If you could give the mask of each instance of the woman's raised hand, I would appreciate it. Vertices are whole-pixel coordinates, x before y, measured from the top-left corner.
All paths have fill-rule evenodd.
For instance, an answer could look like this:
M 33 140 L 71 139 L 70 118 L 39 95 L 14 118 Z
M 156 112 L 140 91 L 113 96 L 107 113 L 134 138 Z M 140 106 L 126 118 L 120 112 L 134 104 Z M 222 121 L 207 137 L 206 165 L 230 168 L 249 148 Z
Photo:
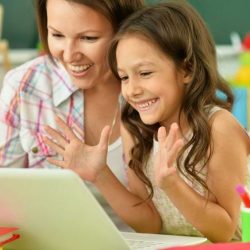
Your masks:
M 104 127 L 101 134 L 100 140 L 98 144 L 94 146 L 90 146 L 85 144 L 84 140 L 79 139 L 77 135 L 73 131 L 61 118 L 57 117 L 56 121 L 62 131 L 62 133 L 48 126 L 45 129 L 51 138 L 45 137 L 44 140 L 47 145 L 60 155 L 62 156 L 62 160 L 59 160 L 51 158 L 47 158 L 48 162 L 62 168 L 66 168 L 71 169 L 80 175 L 82 179 L 94 182 L 106 165 L 107 153 L 108 149 L 109 133 L 110 129 L 109 126 Z M 84 139 L 83 132 L 82 134 Z
M 170 128 L 169 133 L 167 136 L 165 127 L 160 127 L 158 131 L 158 135 L 159 149 L 156 155 L 154 166 L 155 174 L 155 179 L 156 183 L 159 187 L 164 188 L 169 186 L 172 185 L 175 180 L 176 174 L 176 168 L 175 163 L 179 152 L 183 145 L 183 141 L 180 137 L 179 126 L 175 123 L 173 123 Z

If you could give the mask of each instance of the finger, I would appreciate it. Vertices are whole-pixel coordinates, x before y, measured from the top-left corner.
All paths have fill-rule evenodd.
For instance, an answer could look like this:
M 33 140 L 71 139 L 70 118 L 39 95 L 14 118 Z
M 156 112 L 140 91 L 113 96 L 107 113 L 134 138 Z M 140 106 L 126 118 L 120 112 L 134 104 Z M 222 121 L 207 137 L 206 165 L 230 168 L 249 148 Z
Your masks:
M 64 154 L 64 149 L 60 146 L 48 138 L 49 137 L 44 136 L 43 138 L 45 143 L 53 150 L 59 154 L 62 155 Z
M 79 127 L 76 123 L 73 123 L 72 127 L 74 131 L 75 132 L 76 132 L 79 137 L 80 140 L 84 140 L 84 130 Z
M 77 137 L 69 126 L 58 116 L 56 116 L 56 121 L 57 123 L 63 131 L 67 139 L 71 140 L 78 139 Z
M 170 167 L 169 169 L 168 167 L 167 174 L 167 175 L 171 175 L 175 173 L 176 171 L 176 167 Z
M 160 148 L 162 146 L 163 146 L 166 139 L 166 131 L 165 127 L 161 126 L 158 130 L 158 134 L 157 135 Z
M 65 165 L 64 161 L 60 160 L 57 160 L 53 158 L 47 157 L 46 160 L 51 164 L 57 166 L 61 168 L 66 168 Z
M 170 128 L 169 133 L 166 140 L 165 145 L 168 150 L 172 148 L 173 144 L 175 143 L 178 138 L 178 132 L 179 128 L 177 123 L 172 123 L 174 124 L 171 124 Z
M 177 158 L 180 151 L 184 144 L 183 140 L 182 139 L 178 139 L 174 144 L 171 149 L 168 153 L 168 164 L 170 168 L 173 165 Z
M 101 134 L 100 140 L 98 145 L 100 148 L 105 149 L 108 147 L 110 132 L 110 126 L 105 126 L 102 131 Z
M 69 143 L 68 142 L 64 136 L 58 131 L 49 126 L 45 126 L 45 130 L 50 136 L 53 140 L 57 141 L 57 144 L 61 146 L 63 148 L 65 148 L 65 145 Z

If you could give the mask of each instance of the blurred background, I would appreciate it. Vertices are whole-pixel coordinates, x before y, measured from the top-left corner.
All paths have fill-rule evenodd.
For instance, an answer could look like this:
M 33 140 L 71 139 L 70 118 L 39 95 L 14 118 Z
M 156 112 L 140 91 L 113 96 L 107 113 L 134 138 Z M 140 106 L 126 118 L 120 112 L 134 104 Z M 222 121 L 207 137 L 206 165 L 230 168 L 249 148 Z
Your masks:
M 201 15 L 205 21 L 216 43 L 218 63 L 218 68 L 221 74 L 232 86 L 236 94 L 236 103 L 234 112 L 244 127 L 248 128 L 250 123 L 250 116 L 248 110 L 250 110 L 249 92 L 250 86 L 250 23 L 249 17 L 250 1 L 246 0 L 187 0 Z M 6 71 L 23 63 L 39 54 L 39 38 L 36 26 L 34 11 L 34 0 L 0 0 L 0 4 L 3 10 L 0 9 L 0 87 L 1 89 L 2 80 Z M 161 0 L 146 0 L 146 4 L 155 4 Z

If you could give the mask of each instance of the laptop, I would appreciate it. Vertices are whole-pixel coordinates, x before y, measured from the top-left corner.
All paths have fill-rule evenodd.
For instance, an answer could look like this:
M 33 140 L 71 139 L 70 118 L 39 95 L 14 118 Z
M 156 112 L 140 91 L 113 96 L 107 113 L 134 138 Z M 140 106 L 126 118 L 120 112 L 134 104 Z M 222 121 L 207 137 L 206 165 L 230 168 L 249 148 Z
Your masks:
M 70 170 L 62 169 L 26 169 L 0 168 L 0 226 L 14 226 L 20 229 L 16 232 L 21 235 L 20 239 L 5 246 L 5 250 L 114 250 L 128 250 L 147 249 L 153 250 L 165 247 L 184 245 L 198 244 L 206 241 L 206 239 L 201 237 L 192 237 L 150 234 L 144 234 L 129 232 L 120 232 L 113 223 L 99 204 L 86 185 L 77 174 Z

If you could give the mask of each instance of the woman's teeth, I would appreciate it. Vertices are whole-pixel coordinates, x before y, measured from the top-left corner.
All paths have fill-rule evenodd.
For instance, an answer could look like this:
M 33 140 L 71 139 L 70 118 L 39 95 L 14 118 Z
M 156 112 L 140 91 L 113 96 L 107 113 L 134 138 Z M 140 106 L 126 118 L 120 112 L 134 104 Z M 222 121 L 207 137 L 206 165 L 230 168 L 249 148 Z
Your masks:
M 85 71 L 90 68 L 93 64 L 87 64 L 83 65 L 69 65 L 69 69 L 77 73 L 79 73 Z

